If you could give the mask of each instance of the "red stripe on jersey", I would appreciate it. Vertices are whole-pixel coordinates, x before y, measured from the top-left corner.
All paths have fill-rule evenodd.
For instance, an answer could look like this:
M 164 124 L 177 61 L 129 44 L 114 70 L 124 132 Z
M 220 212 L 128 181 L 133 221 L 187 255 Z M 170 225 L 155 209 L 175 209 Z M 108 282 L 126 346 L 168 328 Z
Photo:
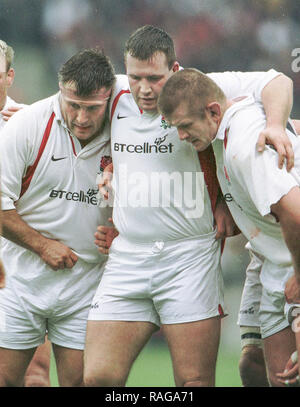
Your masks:
M 228 182 L 230 182 L 230 178 L 229 178 L 227 170 L 225 166 L 224 167 L 224 173 L 226 178 Z
M 228 137 L 227 137 L 229 129 L 228 127 L 225 131 L 224 138 L 224 146 L 225 150 L 227 146 Z
M 211 203 L 212 212 L 215 213 L 216 205 L 218 196 L 221 191 L 219 183 L 217 178 L 216 171 L 216 163 L 214 153 L 211 145 L 209 145 L 207 149 L 201 152 L 198 152 L 198 155 L 202 171 L 204 172 L 204 177 L 210 199 Z M 225 245 L 225 237 L 221 242 L 221 254 L 223 253 Z
M 111 115 L 110 121 L 111 120 L 112 120 L 117 104 L 119 100 L 122 95 L 127 93 L 127 94 L 131 93 L 129 89 L 128 90 L 124 90 L 120 91 L 116 97 L 115 98 L 112 104 Z
M 38 153 L 38 154 L 32 166 L 29 166 L 25 175 L 22 180 L 22 184 L 21 188 L 20 197 L 26 192 L 29 186 L 37 166 L 39 161 L 46 146 L 51 130 L 53 122 L 55 115 L 54 111 L 51 115 L 46 127 L 42 140 Z
M 221 254 L 222 256 L 225 246 L 226 238 L 225 238 L 221 240 Z
M 216 173 L 216 165 L 214 153 L 211 145 L 204 150 L 198 153 L 199 160 L 200 162 L 201 168 L 204 174 L 204 177 L 208 192 L 210 198 L 212 211 L 215 212 L 218 194 L 219 194 L 220 188 Z
M 77 156 L 75 148 L 75 145 L 71 135 L 69 133 L 69 135 L 71 142 L 74 155 Z

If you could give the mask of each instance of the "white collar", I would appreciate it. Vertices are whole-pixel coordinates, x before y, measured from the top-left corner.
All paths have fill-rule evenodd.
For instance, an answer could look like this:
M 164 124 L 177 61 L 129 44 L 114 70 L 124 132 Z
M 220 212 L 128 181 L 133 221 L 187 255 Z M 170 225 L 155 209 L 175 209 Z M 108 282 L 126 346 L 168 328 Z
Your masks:
M 235 115 L 235 113 L 246 106 L 248 106 L 254 103 L 255 101 L 254 97 L 251 95 L 246 95 L 246 97 L 245 98 L 241 100 L 236 102 L 227 109 L 224 114 L 218 129 L 218 131 L 213 141 L 213 142 L 217 139 L 224 140 L 225 135 L 225 131 L 229 128 L 229 122 L 231 118 Z

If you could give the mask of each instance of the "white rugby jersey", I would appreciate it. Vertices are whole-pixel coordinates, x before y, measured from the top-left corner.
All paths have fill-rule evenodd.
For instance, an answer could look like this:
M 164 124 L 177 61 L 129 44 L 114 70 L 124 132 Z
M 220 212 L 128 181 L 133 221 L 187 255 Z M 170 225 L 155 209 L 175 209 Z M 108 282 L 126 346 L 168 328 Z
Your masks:
M 130 92 L 127 75 L 118 75 L 116 84 L 111 101 L 111 138 L 114 169 L 115 201 L 113 215 L 114 223 L 121 235 L 131 240 L 143 242 L 175 240 L 191 236 L 196 236 L 211 233 L 214 227 L 210 199 L 203 178 L 197 152 L 191 144 L 179 140 L 176 128 L 169 128 L 159 114 L 153 115 L 141 112 L 135 102 Z M 258 100 L 264 86 L 279 73 L 272 70 L 266 73 L 242 73 L 238 72 L 214 73 L 209 75 L 224 91 L 228 97 L 236 97 L 251 92 Z
M 59 93 L 23 109 L 9 120 L 1 133 L 0 142 L 0 147 L 2 171 L 2 210 L 16 209 L 18 213 L 27 224 L 45 236 L 60 241 L 69 247 L 83 260 L 89 263 L 101 263 L 106 256 L 102 256 L 98 251 L 94 243 L 94 235 L 97 225 L 106 224 L 108 219 L 111 215 L 111 208 L 107 207 L 99 208 L 100 203 L 97 197 L 96 175 L 100 170 L 102 160 L 111 155 L 109 125 L 105 128 L 102 134 L 82 148 L 77 138 L 70 134 L 63 119 L 59 104 Z M 4 253 L 6 245 L 17 246 L 6 240 L 2 248 Z M 19 250 L 26 250 L 18 246 Z M 44 138 L 47 132 L 48 139 Z
M 248 239 L 252 249 L 263 256 L 272 263 L 281 266 L 292 266 L 290 253 L 284 241 L 280 225 L 271 213 L 271 205 L 277 202 L 295 186 L 300 185 L 300 138 L 294 133 L 288 130 L 287 131 L 295 153 L 295 166 L 289 174 L 285 168 L 278 169 L 278 153 L 268 146 L 263 153 L 257 153 L 256 144 L 259 133 L 263 130 L 266 124 L 265 115 L 262 105 L 249 96 L 243 100 L 232 105 L 225 113 L 213 144 L 216 159 L 218 179 L 224 196 L 236 223 L 243 234 Z
M 4 106 L 2 110 L 5 110 L 11 107 L 24 107 L 27 105 L 16 103 L 13 99 L 8 96 L 7 96 L 5 105 Z M 0 112 L 0 130 L 2 129 L 7 122 L 4 119 L 3 121 L 3 117 Z

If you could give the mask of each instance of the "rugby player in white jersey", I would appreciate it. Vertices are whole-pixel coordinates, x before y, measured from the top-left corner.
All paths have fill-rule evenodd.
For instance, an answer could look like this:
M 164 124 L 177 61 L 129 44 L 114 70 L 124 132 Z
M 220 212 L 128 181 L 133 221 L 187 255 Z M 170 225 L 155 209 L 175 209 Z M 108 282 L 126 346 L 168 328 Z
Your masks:
M 115 200 L 113 214 L 114 223 L 119 233 L 113 242 L 105 272 L 93 301 L 89 315 L 85 353 L 85 366 L 84 381 L 87 386 L 124 386 L 131 367 L 138 354 L 154 332 L 161 326 L 168 343 L 173 363 L 175 382 L 177 386 L 213 386 L 215 382 L 215 370 L 220 331 L 220 321 L 224 313 L 223 289 L 220 265 L 220 242 L 215 239 L 216 235 L 212 210 L 212 200 L 205 185 L 195 176 L 202 174 L 198 155 L 191 145 L 179 143 L 177 131 L 170 128 L 157 111 L 157 100 L 164 84 L 179 68 L 172 40 L 163 30 L 147 25 L 133 33 L 126 44 L 125 61 L 127 76 L 118 76 L 111 102 L 111 134 Z M 273 71 L 266 73 L 228 73 L 211 75 L 233 96 L 238 96 L 247 90 L 254 93 L 257 98 L 270 96 L 269 89 L 278 83 L 286 89 L 286 78 Z M 166 174 L 175 180 L 173 186 L 163 184 L 162 177 Z M 218 226 L 230 235 L 233 228 L 216 221 Z M 287 91 L 278 105 L 289 100 L 291 93 Z M 183 174 L 193 175 L 194 179 L 188 178 L 181 184 Z M 281 113 L 273 118 L 275 125 Z M 192 189 L 197 195 L 191 196 Z
M 0 120 L 0 132 L 6 122 L 12 115 L 26 105 L 15 102 L 12 98 L 8 96 L 7 92 L 10 86 L 13 84 L 15 72 L 12 66 L 14 55 L 14 51 L 12 47 L 7 45 L 8 44 L 0 39 Z M 26 372 L 24 383 L 24 387 L 46 387 L 50 386 L 50 378 L 49 376 L 51 345 L 48 339 L 44 344 L 39 346 Z
M 222 190 L 235 221 L 240 230 L 249 241 L 250 247 L 263 263 L 260 272 L 260 281 L 262 285 L 262 291 L 259 310 L 259 318 L 269 381 L 272 386 L 281 386 L 275 374 L 282 371 L 288 359 L 295 349 L 295 335 L 290 326 L 284 311 L 286 299 L 296 302 L 300 301 L 300 253 L 299 249 L 300 231 L 300 141 L 292 126 L 287 131 L 295 153 L 295 166 L 290 172 L 277 167 L 277 154 L 268 146 L 262 154 L 257 154 L 256 147 L 257 137 L 266 124 L 266 116 L 261 103 L 255 101 L 251 95 L 232 100 L 228 99 L 217 85 L 206 75 L 194 69 L 187 69 L 173 76 L 165 85 L 158 102 L 159 108 L 169 124 L 176 127 L 183 144 L 190 144 L 199 152 L 212 143 L 216 160 L 218 177 Z M 281 125 L 287 125 L 288 112 Z M 285 290 L 285 284 L 289 279 L 289 288 Z
M 68 60 L 59 71 L 59 93 L 24 108 L 11 118 L 3 129 L 0 138 L 2 178 L 3 235 L 5 239 L 3 246 L 3 261 L 6 272 L 6 285 L 0 292 L 1 325 L 0 336 L 0 386 L 22 386 L 24 375 L 37 347 L 44 342 L 46 332 L 53 347 L 60 386 L 80 386 L 82 382 L 83 351 L 87 316 L 91 301 L 99 282 L 106 257 L 100 254 L 94 244 L 94 226 L 106 221 L 111 214 L 111 207 L 99 208 L 95 181 L 97 173 L 103 170 L 110 157 L 110 135 L 106 112 L 111 91 L 115 78 L 113 69 L 107 57 L 98 50 L 84 50 Z

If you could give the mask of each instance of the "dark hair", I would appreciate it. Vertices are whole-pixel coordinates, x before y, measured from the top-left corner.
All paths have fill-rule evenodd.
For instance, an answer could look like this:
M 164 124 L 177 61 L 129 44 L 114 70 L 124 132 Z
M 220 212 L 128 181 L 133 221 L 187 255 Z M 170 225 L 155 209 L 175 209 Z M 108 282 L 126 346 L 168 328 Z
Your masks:
M 194 68 L 187 68 L 174 73 L 166 82 L 158 99 L 158 109 L 163 116 L 168 117 L 172 114 L 183 100 L 187 104 L 191 113 L 195 113 L 201 117 L 205 117 L 205 108 L 208 103 L 213 100 L 220 102 L 224 102 L 226 99 L 225 95 L 215 82 L 202 72 Z
M 131 56 L 140 60 L 147 60 L 151 58 L 156 52 L 163 52 L 166 56 L 169 69 L 171 69 L 173 65 L 176 60 L 176 57 L 173 40 L 168 33 L 161 29 L 150 25 L 146 25 L 141 27 L 131 34 L 125 45 L 124 56 L 126 56 L 128 52 Z
M 108 57 L 100 49 L 85 49 L 72 56 L 68 61 L 63 64 L 58 73 L 58 81 L 64 84 L 70 82 L 74 82 L 76 85 L 76 94 L 79 96 L 87 96 L 103 87 L 108 89 L 112 87 L 115 81 L 115 74 L 114 69 Z

